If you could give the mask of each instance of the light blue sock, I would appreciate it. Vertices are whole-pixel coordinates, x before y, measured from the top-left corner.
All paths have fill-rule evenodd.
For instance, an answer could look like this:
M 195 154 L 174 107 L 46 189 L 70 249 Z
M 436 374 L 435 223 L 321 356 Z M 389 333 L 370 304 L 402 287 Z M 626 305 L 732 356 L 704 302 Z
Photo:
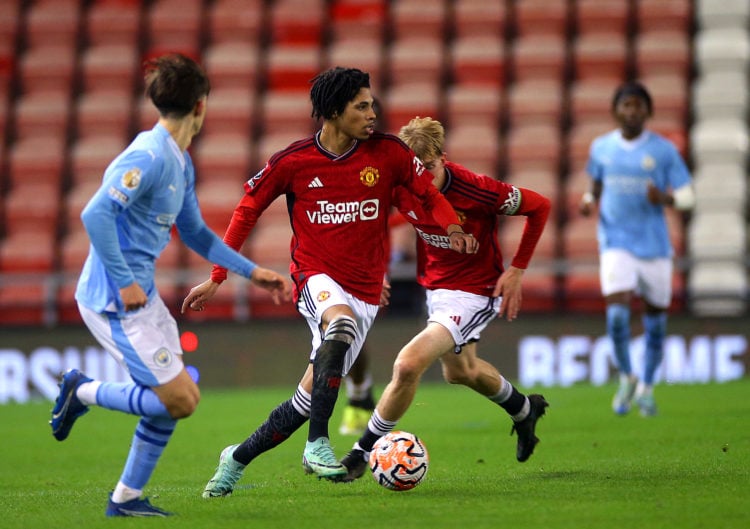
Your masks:
M 653 385 L 656 370 L 662 362 L 663 356 L 663 346 L 666 333 L 667 316 L 666 312 L 662 312 L 655 314 L 643 314 L 643 324 L 645 332 L 646 343 L 645 354 L 645 361 L 643 381 L 647 386 Z
M 127 383 L 119 383 L 103 382 L 96 392 L 96 404 L 105 408 L 145 417 L 164 418 L 171 419 L 171 416 L 155 392 L 148 387 L 131 382 Z
M 630 356 L 629 345 L 631 333 L 630 328 L 630 310 L 629 306 L 621 304 L 609 304 L 606 309 L 606 314 L 607 332 L 613 343 L 615 357 L 621 374 L 630 375 L 632 371 Z
M 133 489 L 142 490 L 149 480 L 175 428 L 177 420 L 169 418 L 151 418 L 143 417 L 137 425 L 126 464 L 120 479 L 122 483 Z

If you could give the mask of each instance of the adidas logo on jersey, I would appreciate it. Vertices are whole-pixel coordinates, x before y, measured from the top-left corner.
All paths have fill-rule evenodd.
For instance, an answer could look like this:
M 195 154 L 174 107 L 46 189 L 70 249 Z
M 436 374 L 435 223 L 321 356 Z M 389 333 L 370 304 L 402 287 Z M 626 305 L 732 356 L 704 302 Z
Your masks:
M 308 188 L 320 188 L 324 187 L 322 182 L 321 181 L 318 177 L 316 177 L 308 183 Z

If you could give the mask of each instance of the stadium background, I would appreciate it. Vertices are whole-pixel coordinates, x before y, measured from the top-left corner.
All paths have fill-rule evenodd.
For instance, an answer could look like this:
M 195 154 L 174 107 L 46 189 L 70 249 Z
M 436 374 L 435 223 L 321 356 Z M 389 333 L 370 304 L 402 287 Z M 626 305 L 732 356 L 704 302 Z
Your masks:
M 414 115 L 438 117 L 447 127 L 449 157 L 475 170 L 542 192 L 553 200 L 554 211 L 525 279 L 524 313 L 521 322 L 492 324 L 482 346 L 506 372 L 518 372 L 519 342 L 525 335 L 601 337 L 604 325 L 597 273 L 594 219 L 579 218 L 575 207 L 587 184 L 583 170 L 590 139 L 613 127 L 609 110 L 613 88 L 625 79 L 643 80 L 654 96 L 656 113 L 650 125 L 676 143 L 693 171 L 699 204 L 690 216 L 670 215 L 671 234 L 677 251 L 670 332 L 690 342 L 696 337 L 745 336 L 748 316 L 747 182 L 750 7 L 745 0 L 277 0 L 3 0 L 0 7 L 0 368 L 15 374 L 14 351 L 31 358 L 40 347 L 52 347 L 63 364 L 81 359 L 64 351 L 92 345 L 75 310 L 72 291 L 89 244 L 77 216 L 99 182 L 104 167 L 139 130 L 153 126 L 156 113 L 142 97 L 140 65 L 144 59 L 167 51 L 180 51 L 198 59 L 207 69 L 213 83 L 207 124 L 191 148 L 198 172 L 198 194 L 206 221 L 221 235 L 246 179 L 258 170 L 271 153 L 316 129 L 309 116 L 308 81 L 323 68 L 338 64 L 360 67 L 372 74 L 373 90 L 382 109 L 378 128 L 393 132 Z M 278 307 L 237 277 L 227 282 L 207 312 L 179 315 L 178 304 L 189 288 L 206 277 L 210 267 L 174 238 L 158 263 L 161 292 L 183 328 L 195 331 L 201 342 L 195 358 L 211 384 L 277 383 L 298 378 L 279 361 L 309 349 L 307 331 L 291 305 Z M 391 354 L 421 326 L 422 296 L 411 280 L 414 266 L 408 260 L 393 268 L 394 303 L 372 333 L 376 347 Z M 283 202 L 278 200 L 266 213 L 242 251 L 259 262 L 281 270 L 287 269 L 289 229 Z M 520 236 L 522 220 L 506 219 L 499 237 L 509 258 Z M 735 355 L 747 365 L 747 347 Z

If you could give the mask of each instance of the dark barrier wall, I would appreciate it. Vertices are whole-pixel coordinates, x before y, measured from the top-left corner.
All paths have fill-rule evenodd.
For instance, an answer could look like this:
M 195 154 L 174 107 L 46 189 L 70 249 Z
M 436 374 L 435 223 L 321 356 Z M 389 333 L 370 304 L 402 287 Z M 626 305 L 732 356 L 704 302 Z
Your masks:
M 570 317 L 524 315 L 512 323 L 495 320 L 483 334 L 479 347 L 480 355 L 496 365 L 504 375 L 525 387 L 536 385 L 548 386 L 580 383 L 603 384 L 614 380 L 610 344 L 604 333 L 604 315 L 579 315 Z M 311 347 L 308 326 L 300 319 L 253 321 L 247 324 L 182 324 L 181 331 L 194 333 L 198 339 L 197 350 L 185 353 L 185 362 L 200 368 L 202 388 L 287 385 L 292 389 L 303 372 Z M 55 398 L 57 374 L 70 367 L 81 367 L 91 376 L 113 380 L 126 379 L 125 375 L 106 353 L 102 351 L 83 327 L 61 327 L 52 329 L 25 328 L 0 328 L 0 403 L 23 402 L 31 398 Z M 661 383 L 697 383 L 729 380 L 746 376 L 750 369 L 747 319 L 700 319 L 675 315 L 670 319 L 665 358 L 660 374 Z M 389 317 L 379 318 L 370 334 L 367 346 L 374 378 L 381 387 L 389 379 L 392 362 L 400 347 L 423 327 L 423 317 Z M 642 343 L 640 320 L 634 317 L 632 349 L 636 366 L 641 363 Z M 440 365 L 434 365 L 424 377 L 428 380 L 440 380 Z

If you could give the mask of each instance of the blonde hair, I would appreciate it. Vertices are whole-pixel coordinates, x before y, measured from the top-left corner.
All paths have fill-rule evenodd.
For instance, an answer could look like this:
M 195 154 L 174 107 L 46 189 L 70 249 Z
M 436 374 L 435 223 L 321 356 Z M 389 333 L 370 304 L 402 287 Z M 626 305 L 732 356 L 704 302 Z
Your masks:
M 409 123 L 401 128 L 399 134 L 399 138 L 409 146 L 421 160 L 436 158 L 442 154 L 445 137 L 445 130 L 440 122 L 429 117 L 422 118 L 418 116 L 409 121 Z

